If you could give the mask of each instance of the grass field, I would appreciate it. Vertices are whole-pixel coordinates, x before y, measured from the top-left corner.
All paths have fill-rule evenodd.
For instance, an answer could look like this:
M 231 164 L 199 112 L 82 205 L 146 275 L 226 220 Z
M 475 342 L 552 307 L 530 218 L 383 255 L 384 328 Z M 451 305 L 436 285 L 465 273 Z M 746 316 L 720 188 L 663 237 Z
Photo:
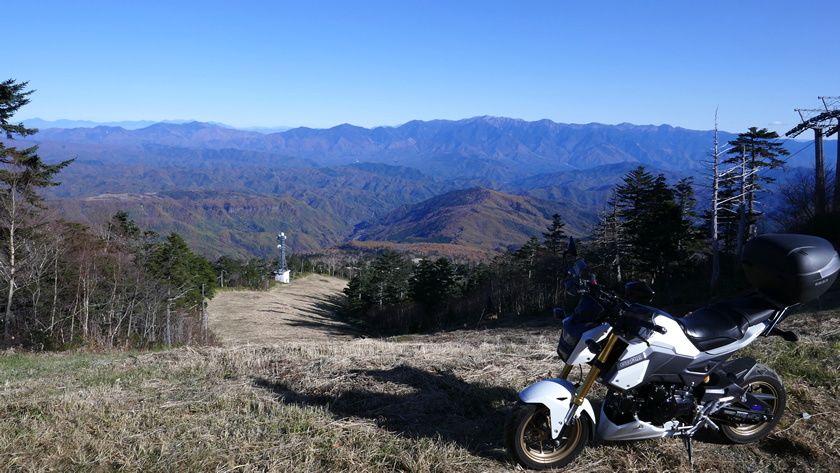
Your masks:
M 326 471 L 497 472 L 518 470 L 506 457 L 502 443 L 504 418 L 520 389 L 538 380 L 555 376 L 561 367 L 555 356 L 555 325 L 454 332 L 387 339 L 353 339 L 345 341 L 287 341 L 281 345 L 226 348 L 186 348 L 154 353 L 1 354 L 0 364 L 0 472 L 76 471 L 81 472 L 139 471 L 150 472 L 315 472 Z M 781 373 L 788 390 L 787 413 L 772 435 L 760 443 L 743 446 L 721 445 L 712 438 L 695 442 L 695 472 L 749 472 L 840 471 L 840 445 L 837 434 L 840 423 L 840 311 L 807 309 L 793 316 L 785 327 L 797 330 L 801 337 L 799 344 L 761 338 L 748 352 Z M 564 472 L 691 471 L 681 439 L 656 440 L 591 446 Z

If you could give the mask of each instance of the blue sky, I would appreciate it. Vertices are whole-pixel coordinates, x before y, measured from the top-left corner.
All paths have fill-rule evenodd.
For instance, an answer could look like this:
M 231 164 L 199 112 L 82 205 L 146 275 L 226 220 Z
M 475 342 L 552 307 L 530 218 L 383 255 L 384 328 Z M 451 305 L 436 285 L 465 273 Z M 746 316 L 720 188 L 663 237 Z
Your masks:
M 486 115 L 574 123 L 668 124 L 691 129 L 713 129 L 715 109 L 719 107 L 719 128 L 736 133 L 755 125 L 784 133 L 799 122 L 795 108 L 819 108 L 818 96 L 840 96 L 840 55 L 834 24 L 840 16 L 840 1 L 823 0 L 799 4 L 777 1 L 493 1 L 219 1 L 53 1 L 31 0 L 7 6 L 4 13 L 4 38 L 2 77 L 25 81 L 37 91 L 14 119 L 36 118 L 104 121 L 190 119 L 219 122 L 235 126 L 304 126 L 326 128 L 345 123 L 366 127 L 398 125 L 410 120 L 457 119 Z M 21 10 L 11 15 L 10 6 Z

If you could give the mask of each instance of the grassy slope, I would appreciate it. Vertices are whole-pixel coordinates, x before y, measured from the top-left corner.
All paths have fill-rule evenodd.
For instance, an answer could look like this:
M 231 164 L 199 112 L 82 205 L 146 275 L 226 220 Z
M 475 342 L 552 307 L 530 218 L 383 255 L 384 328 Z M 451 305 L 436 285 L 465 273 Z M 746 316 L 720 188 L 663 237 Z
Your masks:
M 502 447 L 502 430 L 506 410 L 521 388 L 560 370 L 554 353 L 556 330 L 554 326 L 523 328 L 502 328 L 333 344 L 297 343 L 274 347 L 180 349 L 152 354 L 0 354 L 0 471 L 419 471 L 511 471 Z M 772 435 L 758 444 L 737 446 L 695 441 L 695 471 L 840 471 L 837 414 L 840 409 L 840 330 L 840 310 L 804 311 L 786 323 L 803 337 L 797 346 L 777 339 L 761 339 L 750 348 L 751 354 L 780 372 L 788 388 L 788 411 Z M 593 446 L 564 472 L 690 471 L 682 443 L 678 438 Z

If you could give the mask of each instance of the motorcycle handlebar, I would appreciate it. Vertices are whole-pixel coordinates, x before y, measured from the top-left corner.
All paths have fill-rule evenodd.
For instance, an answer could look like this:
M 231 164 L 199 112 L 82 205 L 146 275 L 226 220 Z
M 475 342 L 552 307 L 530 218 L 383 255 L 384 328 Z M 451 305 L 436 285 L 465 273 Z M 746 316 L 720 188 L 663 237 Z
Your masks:
M 585 279 L 582 277 L 576 277 L 575 280 L 578 293 L 587 293 L 591 295 L 607 306 L 611 306 L 610 317 L 618 323 L 621 319 L 632 320 L 639 326 L 652 330 L 661 334 L 667 333 L 667 329 L 653 322 L 650 316 L 645 314 L 639 314 L 631 310 L 631 305 L 620 296 L 598 285 L 594 278 Z
M 668 329 L 653 322 L 650 315 L 636 313 L 630 310 L 622 310 L 618 315 L 618 317 L 628 320 L 632 320 L 641 327 L 647 328 L 662 334 L 666 334 Z M 625 308 L 629 309 L 629 306 Z

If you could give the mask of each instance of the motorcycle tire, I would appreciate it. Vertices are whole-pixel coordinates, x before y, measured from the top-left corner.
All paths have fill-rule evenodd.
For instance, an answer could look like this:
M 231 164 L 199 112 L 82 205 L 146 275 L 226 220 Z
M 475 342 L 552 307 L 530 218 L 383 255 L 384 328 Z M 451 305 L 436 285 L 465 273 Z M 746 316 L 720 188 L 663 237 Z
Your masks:
M 751 375 L 745 379 L 741 386 L 745 388 L 750 392 L 772 407 L 773 416 L 770 421 L 755 425 L 748 424 L 728 425 L 720 425 L 720 432 L 726 440 L 732 443 L 743 444 L 755 442 L 767 436 L 779 422 L 784 412 L 786 404 L 786 391 L 783 383 L 779 375 L 765 365 L 759 364 Z
M 541 470 L 561 467 L 566 465 L 576 458 L 582 451 L 589 441 L 592 429 L 592 422 L 587 415 L 581 415 L 562 438 L 553 439 L 550 421 L 550 411 L 546 406 L 539 404 L 528 404 L 520 402 L 516 404 L 508 414 L 505 424 L 505 444 L 508 452 L 515 461 L 525 468 Z

